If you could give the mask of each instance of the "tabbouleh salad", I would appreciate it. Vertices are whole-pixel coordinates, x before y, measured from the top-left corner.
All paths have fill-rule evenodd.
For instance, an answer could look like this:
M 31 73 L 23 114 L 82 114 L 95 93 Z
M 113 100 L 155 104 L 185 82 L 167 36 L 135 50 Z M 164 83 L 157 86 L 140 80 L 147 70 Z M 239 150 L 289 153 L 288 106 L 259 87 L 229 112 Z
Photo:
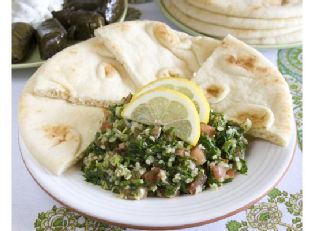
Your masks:
M 223 114 L 211 111 L 209 124 L 201 124 L 201 134 L 198 144 L 194 147 L 176 137 L 174 129 L 166 129 L 162 126 L 142 124 L 121 118 L 121 111 L 129 98 L 122 103 L 109 107 L 109 119 L 103 122 L 101 131 L 96 134 L 95 139 L 83 153 L 82 170 L 86 181 L 100 186 L 104 189 L 119 194 L 122 199 L 142 199 L 148 196 L 172 198 L 182 194 L 195 194 L 208 189 L 215 189 L 232 180 L 236 173 L 246 174 L 247 170 L 245 158 L 245 153 L 248 142 L 244 136 L 248 126 L 238 124 L 232 121 L 225 120 Z

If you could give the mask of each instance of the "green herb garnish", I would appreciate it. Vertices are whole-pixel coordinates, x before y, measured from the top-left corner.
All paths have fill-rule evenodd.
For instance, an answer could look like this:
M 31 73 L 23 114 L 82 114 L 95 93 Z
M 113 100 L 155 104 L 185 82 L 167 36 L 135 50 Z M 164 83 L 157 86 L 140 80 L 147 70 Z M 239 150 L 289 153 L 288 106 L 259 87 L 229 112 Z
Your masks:
M 203 165 L 199 163 L 194 156 L 194 147 L 177 138 L 173 129 L 165 129 L 161 126 L 146 125 L 123 119 L 120 114 L 124 104 L 114 105 L 109 108 L 110 114 L 108 121 L 104 122 L 102 130 L 97 133 L 94 140 L 85 151 L 82 163 L 82 170 L 86 181 L 100 186 L 104 189 L 113 191 L 126 199 L 141 199 L 147 196 L 172 197 L 182 194 L 194 194 L 209 188 L 214 189 L 233 180 L 235 173 L 247 173 L 245 154 L 248 142 L 244 136 L 245 129 L 232 121 L 226 121 L 222 113 L 211 112 L 209 125 L 214 131 L 213 135 L 202 133 L 197 147 L 204 155 Z

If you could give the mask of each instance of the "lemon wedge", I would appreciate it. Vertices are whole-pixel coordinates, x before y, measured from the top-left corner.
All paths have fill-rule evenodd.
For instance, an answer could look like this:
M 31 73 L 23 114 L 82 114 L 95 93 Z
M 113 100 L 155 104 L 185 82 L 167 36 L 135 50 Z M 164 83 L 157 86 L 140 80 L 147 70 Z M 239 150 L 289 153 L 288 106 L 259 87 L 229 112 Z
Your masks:
M 166 88 L 157 88 L 147 91 L 132 99 L 130 103 L 126 104 L 121 114 L 124 118 L 149 125 L 155 124 L 156 125 L 162 125 L 166 128 L 174 127 L 176 136 L 185 141 L 193 145 L 196 145 L 200 136 L 200 122 L 199 115 L 193 102 L 183 94 L 174 90 Z
M 194 83 L 193 81 L 182 78 L 161 78 L 157 80 L 150 83 L 146 85 L 138 91 L 136 93 L 133 97 L 133 100 L 137 97 L 141 95 L 143 93 L 152 89 L 160 87 L 172 89 L 178 91 L 183 94 L 185 95 L 192 100 L 199 114 L 200 120 L 200 121 L 204 123 L 208 123 L 209 119 L 210 111 L 210 106 L 201 87 Z

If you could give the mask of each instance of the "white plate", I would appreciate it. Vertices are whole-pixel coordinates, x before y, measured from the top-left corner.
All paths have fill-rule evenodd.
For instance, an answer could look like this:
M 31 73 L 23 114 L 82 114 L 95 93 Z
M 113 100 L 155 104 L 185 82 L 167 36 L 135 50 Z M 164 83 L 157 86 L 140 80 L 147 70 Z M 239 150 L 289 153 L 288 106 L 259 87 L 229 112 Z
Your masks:
M 181 196 L 173 199 L 153 198 L 149 198 L 139 201 L 132 201 L 120 199 L 114 194 L 90 183 L 85 182 L 81 172 L 77 166 L 72 168 L 61 176 L 55 176 L 50 173 L 36 161 L 25 145 L 21 136 L 19 138 L 20 150 L 25 164 L 28 170 L 34 179 L 49 195 L 62 204 L 78 212 L 95 219 L 122 226 L 144 229 L 172 229 L 189 227 L 201 225 L 219 220 L 232 215 L 245 209 L 259 200 L 278 183 L 287 170 L 293 157 L 294 150 L 296 143 L 296 136 L 294 131 L 288 148 L 283 148 L 262 140 L 256 139 L 250 141 L 247 157 L 249 171 L 247 175 L 238 175 L 232 182 L 225 185 L 216 191 L 208 190 L 194 196 Z
M 213 36 L 213 35 L 202 33 L 197 31 L 181 22 L 168 11 L 162 0 L 157 0 L 159 6 L 163 14 L 174 24 L 183 31 L 190 34 L 190 35 L 197 36 L 204 36 L 213 37 L 220 40 L 223 38 Z M 283 49 L 297 47 L 302 46 L 302 42 L 298 41 L 298 42 L 289 43 L 281 44 L 248 44 L 251 46 L 258 49 L 273 49 L 271 48 L 279 49 Z

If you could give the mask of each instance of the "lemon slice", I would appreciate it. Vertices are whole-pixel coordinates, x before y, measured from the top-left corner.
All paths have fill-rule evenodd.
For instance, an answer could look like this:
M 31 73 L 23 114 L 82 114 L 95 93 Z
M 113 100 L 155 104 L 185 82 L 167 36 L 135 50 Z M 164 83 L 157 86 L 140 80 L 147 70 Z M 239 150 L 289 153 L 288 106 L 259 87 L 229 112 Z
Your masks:
M 150 125 L 154 124 L 158 125 L 162 125 L 166 128 L 174 127 L 176 136 L 185 141 L 193 145 L 197 144 L 200 136 L 200 121 L 198 113 L 194 104 L 190 99 L 183 94 L 177 91 L 166 88 L 156 88 L 139 95 L 129 103 L 125 105 L 124 109 L 121 114 L 124 118 L 145 124 Z
M 162 78 L 148 84 L 139 90 L 133 97 L 134 99 L 143 93 L 152 89 L 159 87 L 161 87 L 173 89 L 182 93 L 192 100 L 199 114 L 200 120 L 200 121 L 204 123 L 208 123 L 209 119 L 210 111 L 210 106 L 208 102 L 202 89 L 196 84 L 193 81 L 181 78 Z

